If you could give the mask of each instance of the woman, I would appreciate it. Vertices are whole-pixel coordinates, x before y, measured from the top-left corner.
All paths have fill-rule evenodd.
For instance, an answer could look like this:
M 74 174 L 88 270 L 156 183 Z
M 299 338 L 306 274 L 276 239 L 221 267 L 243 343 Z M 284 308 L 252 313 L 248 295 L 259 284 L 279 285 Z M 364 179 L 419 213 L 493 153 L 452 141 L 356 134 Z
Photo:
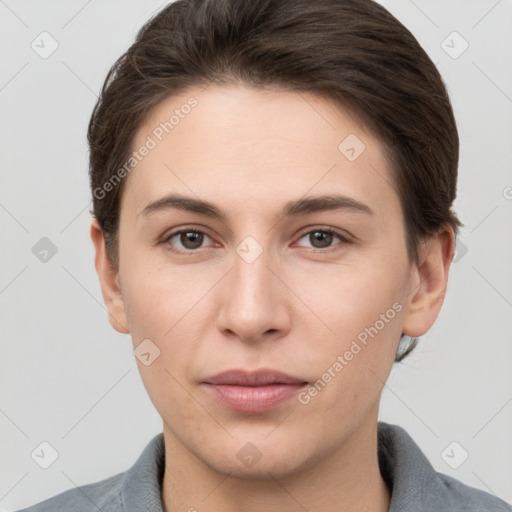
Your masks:
M 450 101 L 438 70 L 409 31 L 381 6 L 371 0 L 191 0 L 179 0 L 166 7 L 142 28 L 133 46 L 112 66 L 89 124 L 91 190 L 94 198 L 91 235 L 96 251 L 96 267 L 112 327 L 131 336 L 144 385 L 163 422 L 163 433 L 154 438 L 131 469 L 108 479 L 63 493 L 27 510 L 184 511 L 365 510 L 370 512 L 511 510 L 504 501 L 437 472 L 403 428 L 378 421 L 379 398 L 394 361 L 401 361 L 435 322 L 443 302 L 460 221 L 451 209 L 456 193 L 459 139 Z

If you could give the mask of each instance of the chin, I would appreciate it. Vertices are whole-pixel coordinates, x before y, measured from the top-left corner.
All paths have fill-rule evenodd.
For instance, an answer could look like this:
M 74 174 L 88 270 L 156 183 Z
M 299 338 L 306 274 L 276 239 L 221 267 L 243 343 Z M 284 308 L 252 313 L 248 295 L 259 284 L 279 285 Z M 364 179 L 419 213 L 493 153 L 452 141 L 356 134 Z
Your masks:
M 296 448 L 290 448 L 289 453 L 281 453 L 277 450 L 272 450 L 271 454 L 265 456 L 265 453 L 260 452 L 257 454 L 255 447 L 251 447 L 248 442 L 246 446 L 234 453 L 234 458 L 227 459 L 224 452 L 220 460 L 215 458 L 215 454 L 211 454 L 207 459 L 203 458 L 203 462 L 219 473 L 228 474 L 234 478 L 239 478 L 245 480 L 259 480 L 282 479 L 289 478 L 301 473 L 306 469 L 311 468 L 313 456 L 309 457 L 305 456 L 301 458 L 301 454 L 298 454 Z M 250 454 L 253 450 L 253 460 L 250 459 Z M 243 460 L 247 457 L 247 461 Z

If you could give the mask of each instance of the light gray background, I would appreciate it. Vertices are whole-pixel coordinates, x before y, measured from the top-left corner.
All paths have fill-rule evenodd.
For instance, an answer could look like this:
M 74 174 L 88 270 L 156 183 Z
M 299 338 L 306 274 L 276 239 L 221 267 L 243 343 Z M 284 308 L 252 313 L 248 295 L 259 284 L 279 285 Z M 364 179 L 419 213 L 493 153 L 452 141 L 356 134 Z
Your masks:
M 90 220 L 87 166 L 86 127 L 96 96 L 111 64 L 129 46 L 142 23 L 165 3 L 160 1 L 30 1 L 0 0 L 1 32 L 0 100 L 1 104 L 0 199 L 1 244 L 0 279 L 1 336 L 0 373 L 0 510 L 8 511 L 37 502 L 72 487 L 102 479 L 129 468 L 151 437 L 161 431 L 161 422 L 142 386 L 128 337 L 117 334 L 108 323 L 93 262 L 93 250 L 88 234 Z M 457 262 L 452 265 L 447 296 L 440 317 L 413 354 L 394 368 L 383 393 L 380 419 L 405 427 L 438 470 L 512 502 L 512 273 L 509 266 L 512 259 L 512 59 L 512 5 L 510 0 L 390 1 L 382 2 L 414 33 L 442 73 L 452 98 L 461 137 L 460 179 L 456 209 L 466 226 L 461 232 Z M 56 462 L 44 471 L 31 459 L 31 452 L 44 440 L 60 453 Z M 470 454 L 458 469 L 451 469 L 440 454 L 454 440 Z M 43 30 L 49 32 L 60 47 L 44 60 L 30 46 Z M 32 252 L 32 247 L 45 235 L 59 248 L 57 254 L 44 264 Z M 469 43 L 469 48 L 455 60 L 442 48 L 443 40 L 459 52 L 463 41 L 449 36 L 455 30 Z

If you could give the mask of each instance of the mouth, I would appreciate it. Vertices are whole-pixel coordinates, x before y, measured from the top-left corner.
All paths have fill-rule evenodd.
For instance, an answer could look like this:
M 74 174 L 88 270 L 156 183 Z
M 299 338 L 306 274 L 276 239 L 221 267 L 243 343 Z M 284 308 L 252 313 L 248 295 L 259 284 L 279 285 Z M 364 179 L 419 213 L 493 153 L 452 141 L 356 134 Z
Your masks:
M 294 377 L 278 371 L 262 369 L 251 372 L 243 370 L 229 370 L 208 378 L 202 383 L 206 390 L 219 402 L 225 406 L 235 410 L 247 412 L 264 412 L 275 408 L 296 395 L 302 389 L 309 383 L 302 379 Z

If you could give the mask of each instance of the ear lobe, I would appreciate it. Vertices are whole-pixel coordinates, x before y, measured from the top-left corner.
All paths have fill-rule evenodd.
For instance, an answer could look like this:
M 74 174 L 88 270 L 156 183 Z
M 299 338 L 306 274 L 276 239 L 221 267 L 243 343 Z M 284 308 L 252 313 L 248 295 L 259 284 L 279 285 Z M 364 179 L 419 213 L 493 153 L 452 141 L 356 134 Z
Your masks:
M 425 334 L 433 325 L 441 309 L 446 293 L 449 270 L 455 251 L 454 236 L 453 228 L 449 225 L 445 225 L 437 233 L 422 244 L 420 251 L 419 266 L 414 265 L 411 276 L 411 288 L 406 300 L 407 310 L 402 329 L 405 335 L 415 337 Z
M 115 330 L 122 334 L 129 334 L 129 329 L 120 287 L 119 286 L 118 274 L 113 267 L 108 256 L 102 231 L 95 217 L 91 222 L 90 235 L 95 248 L 95 266 L 99 279 L 103 297 L 108 312 L 109 322 Z

